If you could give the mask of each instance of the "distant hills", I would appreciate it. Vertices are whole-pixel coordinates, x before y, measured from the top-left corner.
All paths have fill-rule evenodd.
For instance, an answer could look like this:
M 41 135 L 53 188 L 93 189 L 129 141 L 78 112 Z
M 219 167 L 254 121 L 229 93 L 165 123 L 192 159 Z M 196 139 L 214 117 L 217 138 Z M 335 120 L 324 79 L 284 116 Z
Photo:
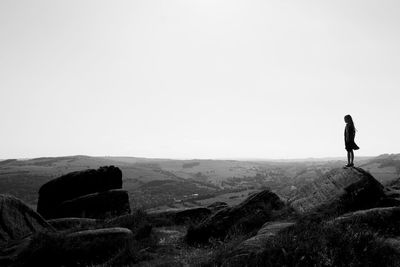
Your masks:
M 289 198 L 294 190 L 303 184 L 312 181 L 333 168 L 342 167 L 345 163 L 344 158 L 326 158 L 322 159 L 251 161 L 227 160 L 192 160 L 154 159 L 131 157 L 94 157 L 78 155 L 80 156 L 52 157 L 46 157 L 20 160 L 10 159 L 0 161 L 0 192 L 15 195 L 35 207 L 37 202 L 37 193 L 41 185 L 50 180 L 69 172 L 109 165 L 114 165 L 120 168 L 123 173 L 124 188 L 130 193 L 131 207 L 137 207 L 159 209 L 168 208 L 198 206 L 216 200 L 239 202 L 253 191 L 262 188 L 270 188 L 284 199 Z M 386 154 L 376 157 L 356 158 L 356 165 L 372 173 L 380 182 L 385 183 L 400 177 L 400 154 Z

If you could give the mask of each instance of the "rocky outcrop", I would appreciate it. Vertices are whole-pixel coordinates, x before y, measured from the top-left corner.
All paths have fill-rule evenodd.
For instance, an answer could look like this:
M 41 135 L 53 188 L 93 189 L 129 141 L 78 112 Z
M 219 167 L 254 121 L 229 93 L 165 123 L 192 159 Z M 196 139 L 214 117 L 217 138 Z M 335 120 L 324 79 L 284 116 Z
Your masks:
M 157 226 L 168 225 L 172 225 L 174 224 L 179 225 L 187 223 L 193 223 L 200 222 L 212 213 L 210 209 L 202 207 L 198 207 L 198 208 L 176 209 L 161 211 L 148 212 L 148 216 L 149 220 L 153 225 Z
M 47 222 L 37 213 L 20 200 L 12 196 L 6 195 L 0 195 L 0 246 L 8 243 L 14 240 L 20 240 L 33 233 L 39 232 L 43 232 L 48 231 L 55 232 L 55 229 Z
M 72 172 L 50 181 L 42 186 L 39 191 L 39 197 L 37 211 L 46 218 L 54 218 L 54 216 L 57 212 L 58 207 L 62 202 L 93 193 L 122 188 L 122 173 L 119 168 L 112 166 L 105 166 L 98 169 L 91 169 L 82 171 Z
M 47 219 L 67 217 L 104 218 L 110 216 L 117 216 L 130 213 L 129 200 L 127 192 L 123 190 L 118 190 L 122 188 L 122 173 L 119 168 L 112 166 L 105 166 L 96 170 L 92 169 L 70 173 L 48 182 L 41 187 L 39 191 L 38 212 Z
M 102 218 L 113 217 L 122 215 L 130 213 L 129 198 L 127 191 L 119 189 L 120 190 L 110 190 L 103 192 L 86 195 L 70 200 L 64 202 L 60 204 L 56 213 L 58 218 L 69 217 L 94 218 Z
M 339 169 L 335 169 L 329 172 L 310 183 L 305 185 L 297 190 L 296 195 L 289 200 L 291 206 L 301 213 L 312 211 L 322 211 L 328 213 L 333 213 L 338 214 L 361 209 L 366 209 L 376 207 L 384 196 L 383 187 L 371 174 L 360 168 L 343 168 Z
M 186 236 L 187 242 L 207 242 L 211 237 L 216 238 L 223 238 L 227 236 L 230 231 L 250 232 L 262 226 L 265 222 L 273 217 L 275 212 L 282 209 L 286 206 L 277 195 L 267 190 L 265 190 L 250 196 L 241 203 L 235 206 L 225 208 L 212 215 L 196 226 L 189 228 Z
M 51 220 L 50 223 L 45 220 L 38 214 L 17 198 L 7 195 L 0 195 L 0 266 L 76 266 L 85 263 L 101 262 L 107 260 L 116 253 L 127 247 L 127 242 L 133 239 L 133 233 L 129 229 L 118 227 L 112 227 L 97 229 L 106 223 L 100 220 L 77 218 L 72 218 Z M 68 230 L 61 232 L 55 229 Z M 93 228 L 89 230 L 82 230 L 86 228 Z
M 268 240 L 276 235 L 281 231 L 295 224 L 294 222 L 284 221 L 277 221 L 273 222 L 266 222 L 257 233 L 256 235 L 246 240 L 240 244 L 227 256 L 227 260 L 221 265 L 225 267 L 234 266 L 246 266 L 246 262 L 248 262 L 251 257 L 256 255 L 262 251 L 265 245 Z
M 1 252 L 0 259 L 1 266 L 85 266 L 89 264 L 105 262 L 122 250 L 127 248 L 133 237 L 132 233 L 129 229 L 123 228 L 107 228 L 103 229 L 85 230 L 64 235 L 56 234 L 29 237 L 22 240 L 17 243 L 11 245 Z

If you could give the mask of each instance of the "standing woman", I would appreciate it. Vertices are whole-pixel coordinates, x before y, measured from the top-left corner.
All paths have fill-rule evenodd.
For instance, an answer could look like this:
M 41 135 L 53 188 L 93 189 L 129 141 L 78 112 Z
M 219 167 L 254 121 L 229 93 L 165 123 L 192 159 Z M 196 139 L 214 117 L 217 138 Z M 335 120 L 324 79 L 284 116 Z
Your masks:
M 347 155 L 348 163 L 345 167 L 353 167 L 354 165 L 353 160 L 354 162 L 354 154 L 353 150 L 358 150 L 359 148 L 355 142 L 354 141 L 356 129 L 355 128 L 353 120 L 351 116 L 352 115 L 346 115 L 344 118 L 346 125 L 344 134 L 345 142 L 345 148 L 347 151 Z

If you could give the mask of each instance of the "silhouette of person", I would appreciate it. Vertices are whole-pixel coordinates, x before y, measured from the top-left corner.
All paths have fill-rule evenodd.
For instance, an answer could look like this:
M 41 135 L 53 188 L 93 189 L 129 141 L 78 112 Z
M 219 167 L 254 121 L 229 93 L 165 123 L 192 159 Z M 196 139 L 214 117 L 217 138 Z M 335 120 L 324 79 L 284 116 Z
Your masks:
M 355 142 L 354 141 L 356 130 L 353 120 L 351 116 L 352 115 L 346 115 L 344 118 L 346 125 L 344 133 L 345 147 L 345 148 L 347 152 L 347 156 L 348 164 L 344 167 L 353 167 L 354 165 L 354 154 L 353 150 L 358 150 L 359 148 Z

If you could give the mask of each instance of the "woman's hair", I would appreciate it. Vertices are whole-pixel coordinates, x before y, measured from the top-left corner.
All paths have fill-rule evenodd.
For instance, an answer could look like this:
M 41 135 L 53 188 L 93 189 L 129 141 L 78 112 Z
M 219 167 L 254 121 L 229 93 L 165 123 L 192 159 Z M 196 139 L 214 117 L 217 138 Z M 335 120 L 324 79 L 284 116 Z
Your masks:
M 353 118 L 352 120 L 351 114 L 350 116 L 349 114 L 344 117 L 345 122 L 349 124 L 354 127 L 355 131 L 356 129 L 354 125 Z

